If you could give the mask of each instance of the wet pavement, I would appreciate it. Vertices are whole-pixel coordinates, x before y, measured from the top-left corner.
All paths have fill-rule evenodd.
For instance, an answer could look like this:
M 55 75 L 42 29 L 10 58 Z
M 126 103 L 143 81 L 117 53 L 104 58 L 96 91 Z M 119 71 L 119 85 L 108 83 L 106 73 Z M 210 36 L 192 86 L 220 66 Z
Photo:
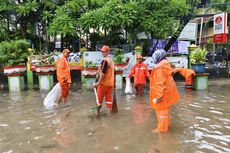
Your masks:
M 42 93 L 38 91 L 29 90 L 18 94 L 10 94 L 6 91 L 0 92 L 0 152 L 3 153 L 194 153 L 230 153 L 230 80 L 211 80 L 208 91 L 195 91 L 189 92 L 185 91 L 182 84 L 178 82 L 178 87 L 181 97 L 180 102 L 171 108 L 171 123 L 170 132 L 163 134 L 155 134 L 151 132 L 156 126 L 156 118 L 154 110 L 149 109 L 147 91 L 144 97 L 135 97 L 131 95 L 124 95 L 122 91 L 117 91 L 117 99 L 119 112 L 111 116 L 106 115 L 105 107 L 101 116 L 97 118 L 94 113 L 89 111 L 95 102 L 94 92 L 80 89 L 71 92 L 68 106 L 54 109 L 48 110 L 43 107 L 43 100 L 47 93 Z

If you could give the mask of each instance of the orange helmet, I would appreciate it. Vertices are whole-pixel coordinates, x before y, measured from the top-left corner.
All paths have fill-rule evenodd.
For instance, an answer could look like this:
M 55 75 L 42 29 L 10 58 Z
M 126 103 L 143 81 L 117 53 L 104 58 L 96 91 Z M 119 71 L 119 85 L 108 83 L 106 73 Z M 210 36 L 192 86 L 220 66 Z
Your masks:
M 109 52 L 110 50 L 109 46 L 104 45 L 101 49 L 102 52 Z
M 137 55 L 137 59 L 142 59 L 144 58 L 140 55 Z
M 65 53 L 69 53 L 72 52 L 68 49 L 64 49 L 63 51 L 63 55 Z

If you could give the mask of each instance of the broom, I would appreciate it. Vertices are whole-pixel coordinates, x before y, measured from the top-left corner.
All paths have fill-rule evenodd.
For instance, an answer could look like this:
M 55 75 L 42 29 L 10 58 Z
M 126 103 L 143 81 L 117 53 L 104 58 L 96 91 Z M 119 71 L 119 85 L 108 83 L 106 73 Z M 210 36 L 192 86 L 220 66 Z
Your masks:
M 114 87 L 113 94 L 113 98 L 112 109 L 112 113 L 117 113 L 118 111 L 117 105 L 116 94 L 116 90 Z
M 94 88 L 94 89 L 96 100 L 97 105 L 92 107 L 90 110 L 90 112 L 95 112 L 99 107 L 100 106 L 99 103 L 97 92 L 96 88 Z
M 113 113 L 117 113 L 118 111 L 117 105 L 116 94 L 116 88 L 115 90 L 116 86 L 116 72 L 114 72 L 114 82 L 113 95 L 112 109 L 111 112 Z

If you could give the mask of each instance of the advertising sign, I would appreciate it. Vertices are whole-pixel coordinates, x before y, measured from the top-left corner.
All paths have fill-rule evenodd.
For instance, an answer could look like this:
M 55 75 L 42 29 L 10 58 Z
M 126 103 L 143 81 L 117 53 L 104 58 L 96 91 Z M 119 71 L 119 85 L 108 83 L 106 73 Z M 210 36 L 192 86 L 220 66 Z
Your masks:
M 227 13 L 225 12 L 223 13 L 222 13 L 214 15 L 214 21 L 213 19 L 214 25 L 214 33 L 213 42 L 216 43 L 226 43 L 227 41 Z

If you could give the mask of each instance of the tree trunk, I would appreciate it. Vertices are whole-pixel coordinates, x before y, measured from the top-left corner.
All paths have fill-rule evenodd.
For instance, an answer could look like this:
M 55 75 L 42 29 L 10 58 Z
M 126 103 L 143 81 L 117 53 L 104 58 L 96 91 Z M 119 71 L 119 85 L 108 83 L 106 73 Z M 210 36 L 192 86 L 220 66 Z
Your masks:
M 8 14 L 7 16 L 7 27 L 8 33 L 10 30 L 10 18 Z
M 63 43 L 64 37 L 63 39 L 63 34 L 61 34 L 61 50 L 65 49 L 63 48 L 64 44 L 63 46 L 64 41 Z
M 21 29 L 23 39 L 27 38 L 26 37 L 25 27 L 24 23 L 22 19 L 20 19 Z

